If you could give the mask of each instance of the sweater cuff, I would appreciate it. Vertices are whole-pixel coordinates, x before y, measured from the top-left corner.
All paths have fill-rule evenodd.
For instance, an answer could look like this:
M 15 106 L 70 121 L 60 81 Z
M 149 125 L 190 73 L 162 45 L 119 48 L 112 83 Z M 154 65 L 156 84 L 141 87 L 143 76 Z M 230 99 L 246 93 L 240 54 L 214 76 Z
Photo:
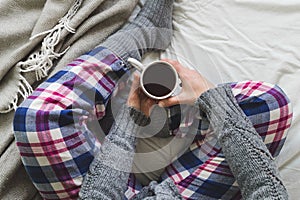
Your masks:
M 149 119 L 144 114 L 133 108 L 125 105 L 122 107 L 117 115 L 115 122 L 106 138 L 105 139 L 95 160 L 92 168 L 91 169 L 98 168 L 94 165 L 98 165 L 100 163 L 110 167 L 116 170 L 126 172 L 130 172 L 135 150 L 136 138 L 136 134 L 138 133 L 141 126 L 142 125 L 146 124 Z
M 140 130 L 142 126 L 144 126 L 148 124 L 150 120 L 150 118 L 146 116 L 141 112 L 132 107 L 128 107 L 127 105 L 123 105 L 117 115 L 115 119 L 115 122 L 106 138 L 106 141 L 115 144 L 119 145 L 121 149 L 123 149 L 127 151 L 134 151 L 136 136 Z
M 148 125 L 150 122 L 150 118 L 145 115 L 140 111 L 136 109 L 133 107 L 128 107 L 127 105 L 123 105 L 120 110 L 115 120 L 115 125 L 122 131 L 120 132 L 130 133 L 134 133 L 138 131 L 140 127 Z
M 250 121 L 239 106 L 232 92 L 231 88 L 229 84 L 227 84 L 211 89 L 205 92 L 196 100 L 195 105 L 207 114 L 209 120 L 214 129 L 223 129 L 224 125 L 229 123 L 238 126 L 244 126 Z M 245 119 L 246 121 L 247 123 L 245 123 Z
M 133 107 L 128 107 L 129 111 L 129 113 L 135 124 L 139 125 L 140 126 L 145 126 L 149 124 L 150 122 L 150 118 L 145 115 L 145 114 L 138 110 Z

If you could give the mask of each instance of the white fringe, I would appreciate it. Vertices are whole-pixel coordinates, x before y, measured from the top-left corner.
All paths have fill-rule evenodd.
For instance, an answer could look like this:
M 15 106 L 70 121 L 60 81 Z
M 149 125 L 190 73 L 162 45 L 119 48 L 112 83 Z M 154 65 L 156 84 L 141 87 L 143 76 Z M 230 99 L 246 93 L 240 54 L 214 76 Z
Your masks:
M 75 29 L 69 25 L 71 19 L 77 12 L 83 0 L 77 0 L 65 16 L 62 18 L 56 26 L 49 30 L 42 32 L 31 37 L 30 40 L 32 40 L 43 35 L 47 34 L 43 40 L 42 45 L 40 50 L 31 54 L 26 61 L 21 61 L 16 65 L 21 68 L 21 72 L 25 73 L 35 71 L 36 76 L 36 80 L 40 80 L 43 78 L 48 76 L 49 71 L 53 65 L 53 60 L 60 57 L 68 51 L 69 47 L 60 53 L 55 52 L 56 45 L 60 42 L 61 36 L 61 32 L 65 29 L 71 33 L 75 33 Z
M 30 38 L 30 40 L 32 40 L 38 37 L 52 32 L 58 28 L 61 28 L 61 26 L 67 30 L 72 33 L 75 33 L 75 29 L 69 26 L 69 23 L 71 19 L 77 12 L 82 3 L 82 0 L 76 0 L 76 1 L 73 6 L 72 6 L 68 12 L 59 22 L 54 28 L 47 31 L 42 32 L 35 35 Z
M 19 96 L 19 95 L 24 99 L 28 97 L 33 91 L 33 89 L 26 79 L 25 78 L 25 77 L 20 74 L 19 73 L 20 79 L 18 93 L 11 103 L 10 104 L 6 110 L 0 110 L 0 113 L 7 113 L 13 110 L 16 110 L 18 106 Z
M 55 47 L 59 42 L 61 38 L 61 34 L 64 29 L 71 33 L 75 33 L 75 29 L 69 25 L 70 21 L 77 12 L 82 3 L 82 0 L 76 0 L 75 2 L 68 12 L 59 22 L 56 26 L 51 29 L 37 34 L 31 37 L 30 40 L 34 39 L 41 36 L 46 35 L 42 43 L 40 50 L 32 53 L 25 61 L 21 61 L 16 64 L 17 67 L 20 67 L 21 73 L 25 73 L 35 71 L 36 79 L 37 81 L 43 78 L 48 76 L 49 71 L 53 65 L 53 60 L 58 58 L 67 52 L 70 47 L 59 53 L 55 52 Z M 28 97 L 33 91 L 33 89 L 25 78 L 25 77 L 20 74 L 21 79 L 17 96 L 15 97 L 6 110 L 0 110 L 0 113 L 7 113 L 14 109 L 18 107 L 19 94 L 24 99 Z

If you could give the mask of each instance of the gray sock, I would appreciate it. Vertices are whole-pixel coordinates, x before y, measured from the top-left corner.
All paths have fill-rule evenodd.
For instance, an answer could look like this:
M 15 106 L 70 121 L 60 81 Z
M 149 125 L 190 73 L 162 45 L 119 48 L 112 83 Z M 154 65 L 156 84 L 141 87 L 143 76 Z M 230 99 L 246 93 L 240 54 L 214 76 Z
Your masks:
M 173 4 L 174 0 L 147 0 L 145 4 L 141 10 L 138 14 L 136 18 L 124 25 L 125 26 L 109 37 L 104 41 L 101 45 L 111 50 L 119 56 L 127 63 L 127 59 L 130 57 L 140 60 L 145 53 L 150 50 L 165 50 L 170 43 L 172 35 L 172 16 Z

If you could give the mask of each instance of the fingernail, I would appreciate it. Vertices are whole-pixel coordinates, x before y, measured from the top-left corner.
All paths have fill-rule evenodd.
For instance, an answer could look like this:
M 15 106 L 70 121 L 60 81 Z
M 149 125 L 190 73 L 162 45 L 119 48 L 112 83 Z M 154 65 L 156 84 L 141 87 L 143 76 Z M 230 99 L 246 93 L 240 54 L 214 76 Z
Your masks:
M 163 102 L 159 102 L 158 105 L 160 107 L 164 107 L 164 103 Z

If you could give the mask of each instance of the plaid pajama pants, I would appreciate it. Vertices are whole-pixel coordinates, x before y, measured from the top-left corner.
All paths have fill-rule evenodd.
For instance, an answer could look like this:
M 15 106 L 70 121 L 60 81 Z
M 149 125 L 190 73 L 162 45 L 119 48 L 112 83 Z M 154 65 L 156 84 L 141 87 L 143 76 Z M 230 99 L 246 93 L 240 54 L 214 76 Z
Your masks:
M 89 124 L 100 121 L 105 119 L 105 108 L 120 79 L 125 76 L 129 76 L 129 71 L 122 60 L 107 49 L 102 47 L 98 47 L 93 50 L 71 62 L 65 69 L 58 72 L 39 86 L 19 107 L 16 111 L 14 121 L 14 128 L 17 145 L 25 168 L 34 184 L 44 199 L 77 199 L 81 184 L 90 164 L 101 145 L 96 132 L 90 128 Z M 174 181 L 183 197 L 187 199 L 241 199 L 238 187 L 219 146 L 213 138 L 205 135 L 209 130 L 206 123 L 199 123 L 194 132 L 198 135 L 186 153 L 167 167 L 162 175 L 162 179 L 170 178 Z M 261 136 L 273 156 L 278 155 L 284 143 L 288 129 L 291 125 L 292 113 L 291 105 L 287 97 L 279 87 L 268 83 L 251 81 L 231 83 L 232 90 L 240 106 L 252 122 L 256 130 Z M 129 199 L 139 192 L 142 187 L 131 173 L 128 183 L 128 188 L 124 196 Z M 172 114 L 171 108 L 169 114 L 169 122 L 176 124 L 187 130 L 193 123 L 189 122 L 190 116 L 181 119 Z

